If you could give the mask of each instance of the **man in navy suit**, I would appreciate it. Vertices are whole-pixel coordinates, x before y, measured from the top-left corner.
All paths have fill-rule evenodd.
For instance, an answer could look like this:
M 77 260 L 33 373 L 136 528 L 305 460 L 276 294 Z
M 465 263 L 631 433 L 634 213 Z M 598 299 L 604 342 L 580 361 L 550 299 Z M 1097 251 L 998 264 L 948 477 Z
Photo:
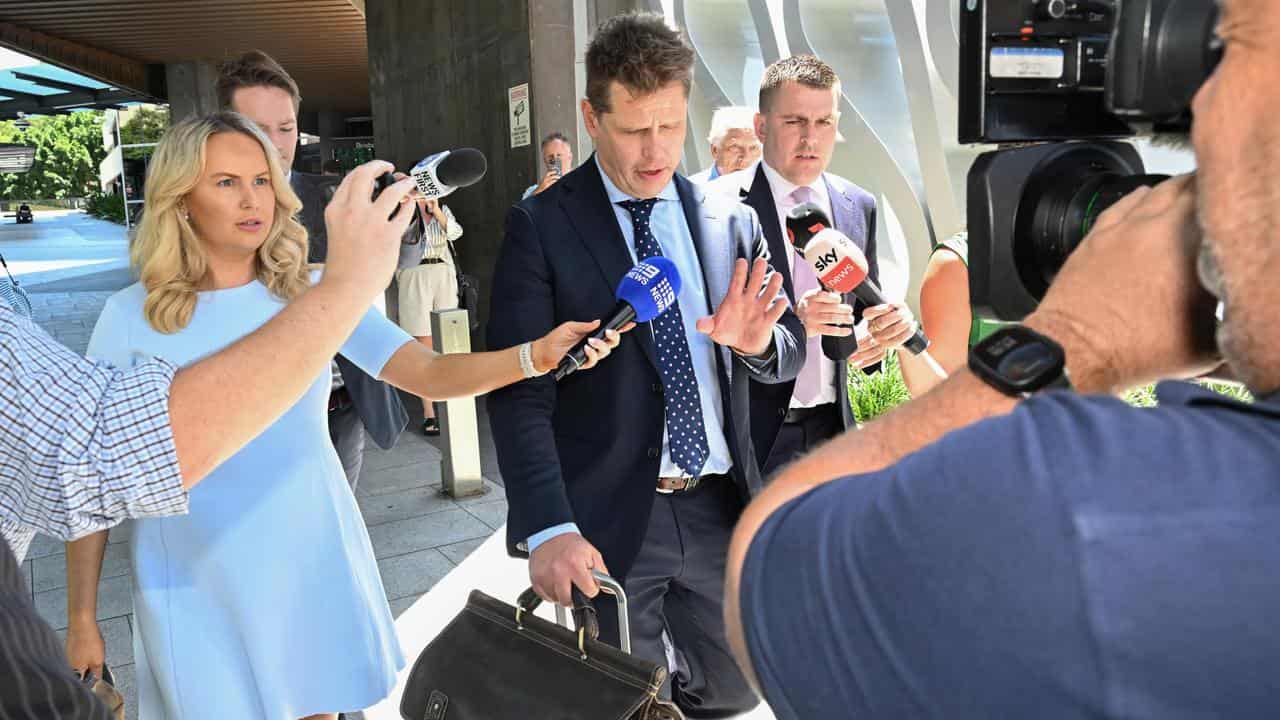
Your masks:
M 803 328 L 781 292 L 782 277 L 768 267 L 768 251 L 756 213 L 733 198 L 711 198 L 676 172 L 685 136 L 693 51 L 659 14 L 628 14 L 609 19 L 598 29 L 586 55 L 588 96 L 582 103 L 583 121 L 597 148 L 594 156 L 550 188 L 512 208 L 494 279 L 488 345 L 504 346 L 538 336 L 564 317 L 604 317 L 615 304 L 614 289 L 634 262 L 660 253 L 673 262 L 684 280 L 673 309 L 628 334 L 606 365 L 557 383 L 545 376 L 491 393 L 488 410 L 509 505 L 508 544 L 512 553 L 529 550 L 531 583 L 541 596 L 568 605 L 573 584 L 594 597 L 593 568 L 620 578 L 630 597 L 633 652 L 675 671 L 663 690 L 692 718 L 733 717 L 758 703 L 728 652 L 721 614 L 727 542 L 745 501 L 761 484 L 748 424 L 749 382 L 776 383 L 792 380 L 804 363 Z M 599 597 L 602 636 L 617 641 L 612 605 Z
M 751 385 L 751 431 L 764 476 L 855 424 L 846 391 L 850 363 L 857 369 L 872 369 L 888 349 L 899 347 L 915 330 L 914 318 L 904 304 L 869 307 L 859 304 L 851 293 L 843 296 L 820 289 L 815 273 L 786 239 L 785 218 L 794 207 L 807 202 L 819 206 L 837 229 L 850 238 L 867 256 L 870 279 L 879 281 L 875 241 L 876 204 L 872 196 L 848 180 L 827 172 L 838 137 L 840 82 L 832 68 L 814 56 L 802 55 L 783 59 L 769 66 L 762 77 L 755 128 L 763 144 L 763 158 L 757 165 L 714 181 L 707 191 L 740 197 L 758 213 L 777 271 L 784 276 L 784 288 L 804 326 L 808 348 L 805 365 L 794 382 Z M 859 342 L 851 326 L 866 319 L 868 332 Z

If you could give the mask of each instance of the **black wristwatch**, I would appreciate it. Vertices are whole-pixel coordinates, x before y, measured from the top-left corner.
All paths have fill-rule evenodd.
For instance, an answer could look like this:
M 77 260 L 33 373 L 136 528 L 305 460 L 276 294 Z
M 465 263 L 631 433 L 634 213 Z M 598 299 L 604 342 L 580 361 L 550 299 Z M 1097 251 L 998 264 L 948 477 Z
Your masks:
M 1061 346 L 1054 340 L 1021 325 L 1014 325 L 1001 329 L 970 348 L 968 364 L 971 371 L 989 385 L 1002 393 L 1014 397 L 1027 397 L 1042 390 L 1060 388 L 1067 389 L 1071 387 L 1065 368 L 1065 355 Z

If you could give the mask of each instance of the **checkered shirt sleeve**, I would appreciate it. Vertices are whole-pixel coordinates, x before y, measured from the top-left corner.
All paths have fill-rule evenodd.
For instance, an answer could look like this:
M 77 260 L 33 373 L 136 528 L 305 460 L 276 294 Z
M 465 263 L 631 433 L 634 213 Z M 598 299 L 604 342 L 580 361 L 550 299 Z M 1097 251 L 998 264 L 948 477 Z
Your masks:
M 187 493 L 183 488 L 172 432 L 169 426 L 168 397 L 176 367 L 161 360 L 148 361 L 127 372 L 79 356 L 52 339 L 30 321 L 0 305 L 0 533 L 21 560 L 34 532 L 68 540 L 110 527 L 127 518 L 180 514 L 187 511 Z

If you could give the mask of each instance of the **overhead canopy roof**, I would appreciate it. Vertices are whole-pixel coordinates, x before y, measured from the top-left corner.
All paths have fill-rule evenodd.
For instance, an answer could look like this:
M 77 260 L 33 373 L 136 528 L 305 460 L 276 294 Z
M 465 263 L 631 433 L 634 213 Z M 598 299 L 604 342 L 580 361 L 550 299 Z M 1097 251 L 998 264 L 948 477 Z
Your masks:
M 0 120 L 17 118 L 23 114 L 62 114 L 77 109 L 101 109 L 119 107 L 120 103 L 144 99 L 143 95 L 134 91 L 115 88 L 108 85 L 47 64 L 38 64 L 34 66 L 0 71 Z
M 363 0 L 128 0 L 0 0 L 0 45 L 103 81 L 111 86 L 164 101 L 163 68 L 168 63 L 198 60 L 222 60 L 252 49 L 261 49 L 276 58 L 298 82 L 307 110 L 327 109 L 361 113 L 369 109 L 367 48 Z

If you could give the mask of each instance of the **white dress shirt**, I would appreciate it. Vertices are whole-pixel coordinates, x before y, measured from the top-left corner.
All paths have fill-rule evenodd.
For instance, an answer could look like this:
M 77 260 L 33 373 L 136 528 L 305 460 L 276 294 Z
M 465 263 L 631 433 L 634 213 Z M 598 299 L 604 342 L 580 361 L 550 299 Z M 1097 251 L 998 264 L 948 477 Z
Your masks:
M 786 234 L 786 220 L 789 212 L 797 205 L 790 195 L 800 186 L 790 182 L 761 159 L 760 164 L 764 171 L 768 181 L 784 238 Z M 821 392 L 818 397 L 807 404 L 799 401 L 793 396 L 790 403 L 790 408 L 799 408 L 812 407 L 837 401 L 837 391 L 835 387 L 836 367 L 834 362 L 821 353 L 810 353 L 805 362 L 819 362 L 821 374 Z M 811 202 L 819 206 L 829 219 L 834 223 L 832 208 L 825 180 L 821 176 L 807 187 L 811 190 Z M 796 251 L 786 253 L 789 271 L 794 279 Z

